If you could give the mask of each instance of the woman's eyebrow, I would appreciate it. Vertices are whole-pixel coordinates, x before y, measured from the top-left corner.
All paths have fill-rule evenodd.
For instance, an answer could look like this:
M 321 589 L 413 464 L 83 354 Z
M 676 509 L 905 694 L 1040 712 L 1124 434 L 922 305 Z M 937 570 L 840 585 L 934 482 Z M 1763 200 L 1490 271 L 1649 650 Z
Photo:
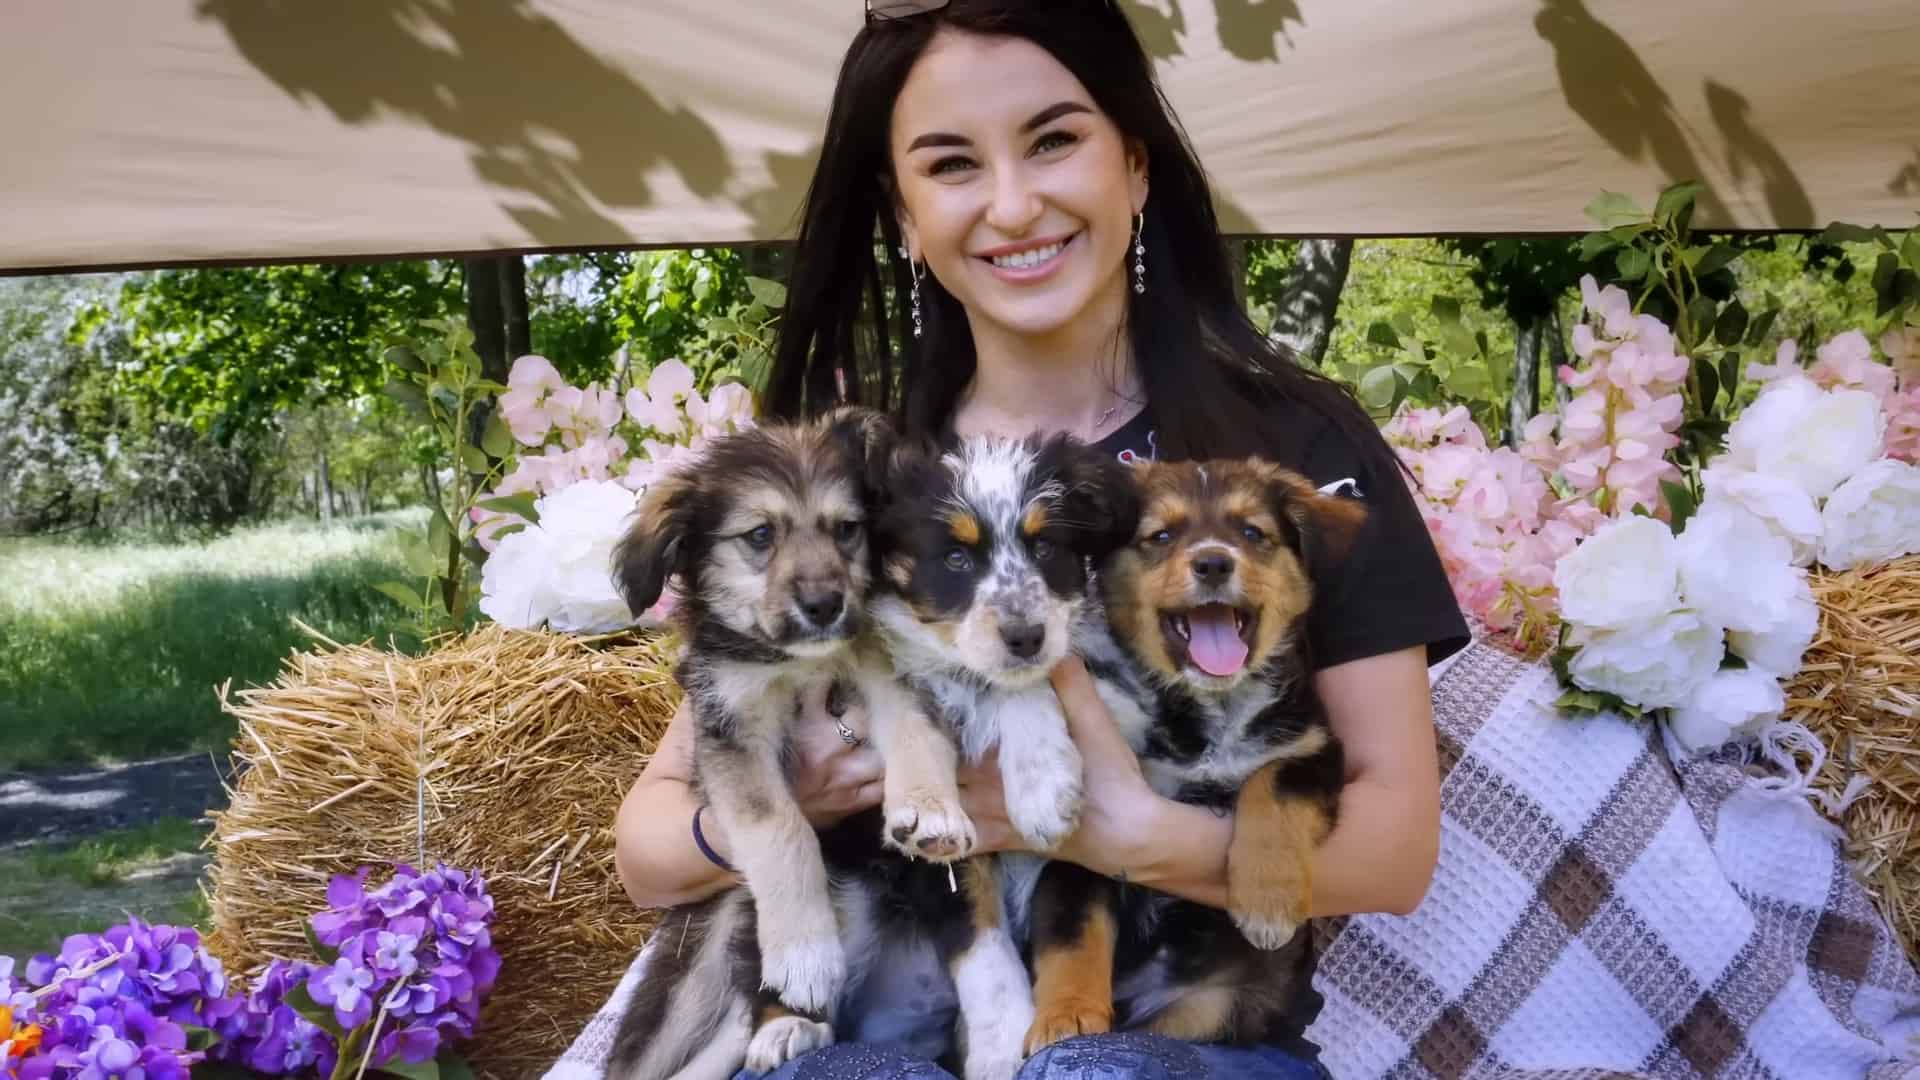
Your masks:
M 1078 113 L 1092 113 L 1092 109 L 1083 103 L 1072 101 L 1061 101 L 1043 109 L 1021 125 L 1020 132 L 1028 133 L 1063 116 Z M 907 148 L 908 152 L 930 147 L 971 146 L 971 140 L 960 134 L 941 132 L 931 132 L 916 137 Z

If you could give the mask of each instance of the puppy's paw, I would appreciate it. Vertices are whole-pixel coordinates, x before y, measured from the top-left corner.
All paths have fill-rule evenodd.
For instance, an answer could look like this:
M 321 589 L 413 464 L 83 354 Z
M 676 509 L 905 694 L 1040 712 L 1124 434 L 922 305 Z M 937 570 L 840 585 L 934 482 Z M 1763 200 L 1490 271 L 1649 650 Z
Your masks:
M 1078 1035 L 1098 1034 L 1110 1031 L 1112 1027 L 1112 1012 L 1111 1003 L 1083 1002 L 1067 1002 L 1040 1008 L 1025 1037 L 1024 1050 L 1030 1056 L 1056 1042 Z
M 1041 850 L 1051 849 L 1077 827 L 1083 791 L 1080 758 L 1069 749 L 1068 754 L 1048 756 L 1045 764 L 1008 770 L 1005 780 L 1008 820 L 1021 835 Z
M 1228 871 L 1228 909 L 1235 923 L 1250 943 L 1262 950 L 1276 950 L 1288 944 L 1306 919 L 1310 901 L 1310 881 L 1305 858 L 1293 853 L 1280 855 L 1238 846 L 1230 853 Z
M 801 939 L 791 943 L 770 944 L 762 949 L 762 979 L 765 985 L 776 992 L 787 1006 L 797 1012 L 826 1015 L 831 1013 L 846 976 L 846 963 L 843 946 L 836 936 L 822 939 Z
M 964 858 L 972 852 L 978 840 L 973 823 L 957 803 L 932 790 L 920 789 L 906 793 L 885 808 L 885 843 L 908 856 L 942 862 Z
M 754 1032 L 748 1047 L 745 1063 L 746 1069 L 759 1074 L 769 1073 L 802 1054 L 833 1043 L 833 1031 L 829 1025 L 794 1015 L 787 1015 L 771 1019 Z
M 977 1047 L 969 1045 L 962 1068 L 963 1080 L 1010 1080 L 1018 1074 L 1025 1059 L 1018 1044 L 1014 1043 L 1005 1046 Z

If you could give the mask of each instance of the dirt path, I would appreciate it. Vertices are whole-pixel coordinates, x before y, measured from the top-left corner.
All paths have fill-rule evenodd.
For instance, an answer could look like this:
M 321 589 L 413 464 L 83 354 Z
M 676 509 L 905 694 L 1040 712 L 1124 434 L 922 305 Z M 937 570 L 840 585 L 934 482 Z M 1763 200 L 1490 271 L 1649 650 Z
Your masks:
M 0 851 L 81 838 L 94 833 L 169 817 L 197 819 L 211 809 L 226 805 L 222 768 L 210 754 L 196 753 L 117 766 L 65 768 L 32 772 L 0 772 Z

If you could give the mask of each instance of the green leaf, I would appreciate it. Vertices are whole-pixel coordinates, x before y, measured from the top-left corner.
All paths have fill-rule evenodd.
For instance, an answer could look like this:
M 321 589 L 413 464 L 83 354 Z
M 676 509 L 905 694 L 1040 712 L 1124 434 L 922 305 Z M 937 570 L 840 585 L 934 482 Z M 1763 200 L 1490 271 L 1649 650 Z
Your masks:
M 1778 308 L 1769 308 L 1762 312 L 1750 322 L 1744 342 L 1748 346 L 1757 346 L 1765 339 L 1779 314 Z
M 440 568 L 440 563 L 428 545 L 424 536 L 413 534 L 405 537 L 402 541 L 403 556 L 410 571 L 418 576 L 427 577 L 436 573 Z
M 431 415 L 425 395 L 419 386 L 412 382 L 393 378 L 384 385 L 384 392 L 410 412 L 421 418 L 425 418 Z
M 1454 369 L 1445 381 L 1446 389 L 1459 397 L 1469 400 L 1489 400 L 1493 389 L 1492 377 L 1485 367 L 1478 365 L 1462 365 Z
M 1661 193 L 1656 204 L 1654 217 L 1659 224 L 1666 225 L 1675 221 L 1703 189 L 1703 185 L 1694 181 L 1684 181 L 1671 186 Z
M 1737 297 L 1727 304 L 1713 325 L 1713 338 L 1722 345 L 1730 347 L 1738 345 L 1743 339 L 1748 323 L 1748 313 Z
M 746 280 L 749 290 L 757 302 L 771 309 L 781 309 L 785 306 L 787 295 L 787 288 L 779 282 L 749 275 Z
M 1697 403 L 1702 411 L 1709 414 L 1713 412 L 1719 389 L 1719 376 L 1713 362 L 1705 356 L 1697 357 L 1694 363 L 1694 374 L 1699 386 L 1699 399 Z
M 1417 327 L 1410 313 L 1402 311 L 1396 313 L 1391 317 L 1390 322 L 1402 341 L 1417 337 Z
M 538 497 L 534 492 L 528 491 L 506 496 L 498 496 L 479 500 L 475 505 L 481 509 L 517 515 L 529 523 L 538 523 L 539 517 L 536 502 Z
M 320 941 L 309 920 L 302 920 L 301 927 L 306 940 L 313 953 L 323 964 L 331 966 L 339 956 L 339 950 Z M 417 596 L 409 606 L 419 606 Z
M 1888 314 L 1899 308 L 1902 304 L 1920 302 L 1920 274 L 1902 266 L 1893 275 L 1888 288 L 1888 296 L 1881 315 Z
M 383 357 L 386 364 L 401 371 L 418 374 L 426 372 L 426 365 L 411 347 L 403 345 L 396 345 L 386 350 Z
M 491 467 L 491 462 L 484 451 L 477 447 L 470 445 L 463 445 L 460 449 L 460 460 L 469 470 L 478 473 L 486 473 Z
M 1366 339 L 1371 344 L 1396 349 L 1400 347 L 1400 339 L 1390 324 L 1385 321 L 1375 321 L 1367 328 Z
M 494 530 L 491 535 L 495 542 L 529 527 L 526 522 L 515 522 Z
M 1435 296 L 1431 302 L 1430 308 L 1433 315 L 1444 323 L 1460 323 L 1462 308 L 1461 303 L 1455 298 L 1443 296 Z
M 285 994 L 283 1001 L 300 1015 L 340 1040 L 345 1038 L 346 1032 L 337 1019 L 332 1009 L 317 1002 L 313 999 L 304 981 L 298 981 Z
M 1900 249 L 1903 261 L 1910 267 L 1920 269 L 1920 229 L 1912 229 L 1907 232 L 1902 241 Z
M 721 315 L 713 318 L 708 325 L 708 332 L 714 336 L 731 338 L 740 335 L 743 331 L 739 322 L 728 316 Z
M 510 429 L 496 408 L 490 412 L 481 437 L 481 447 L 487 455 L 495 459 L 504 459 L 513 449 L 515 442 Z
M 1697 510 L 1697 503 L 1691 491 L 1683 485 L 1670 480 L 1663 480 L 1660 486 L 1670 511 L 1670 524 L 1674 534 L 1679 535 L 1684 529 L 1687 522 Z
M 1691 329 L 1696 341 L 1683 343 L 1688 346 L 1696 344 L 1710 335 L 1717 314 L 1718 306 L 1712 298 L 1704 295 L 1698 295 L 1688 304 L 1688 315 Z
M 1730 349 L 1722 354 L 1719 367 L 1721 387 L 1726 394 L 1730 410 L 1733 403 L 1740 379 L 1741 365 L 1741 356 L 1737 351 Z
M 424 606 L 420 596 L 410 585 L 395 581 L 376 582 L 372 587 L 378 591 L 390 597 L 411 611 Z
M 438 560 L 444 560 L 450 549 L 453 535 L 452 526 L 443 508 L 435 505 L 428 523 L 428 547 Z
M 197 1053 L 207 1051 L 221 1042 L 219 1035 L 211 1029 L 191 1024 L 181 1024 L 180 1027 L 187 1040 L 186 1050 Z
M 1728 266 L 1739 254 L 1738 250 L 1724 243 L 1715 243 L 1705 254 L 1694 268 L 1696 275 L 1700 277 L 1706 277 Z
M 1359 381 L 1358 394 L 1363 403 L 1377 411 L 1386 410 L 1392 406 L 1399 390 L 1399 376 L 1390 363 L 1372 369 Z
M 1579 254 L 1582 260 L 1590 261 L 1620 246 L 1621 241 L 1607 231 L 1597 231 L 1584 235 L 1580 241 Z
M 469 1064 L 458 1053 L 448 1050 L 442 1052 L 438 1058 L 441 1080 L 474 1080 L 474 1074 Z
M 440 1064 L 436 1061 L 413 1064 L 402 1062 L 397 1060 L 377 1066 L 377 1071 L 414 1080 L 441 1080 Z
M 1616 266 L 1619 276 L 1628 283 L 1637 283 L 1646 277 L 1651 268 L 1651 257 L 1644 251 L 1637 248 L 1625 248 L 1618 252 L 1616 259 Z
M 1648 216 L 1629 196 L 1616 192 L 1604 191 L 1585 207 L 1585 214 L 1605 228 L 1636 223 L 1646 220 Z

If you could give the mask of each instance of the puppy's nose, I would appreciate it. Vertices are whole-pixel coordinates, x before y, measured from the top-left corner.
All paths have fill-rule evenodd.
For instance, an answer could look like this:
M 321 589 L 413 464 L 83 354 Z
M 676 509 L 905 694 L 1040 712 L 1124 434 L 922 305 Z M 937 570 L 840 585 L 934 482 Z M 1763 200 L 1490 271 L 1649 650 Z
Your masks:
M 1208 552 L 1193 559 L 1191 563 L 1192 573 L 1201 585 L 1210 587 L 1224 585 L 1230 578 L 1234 569 L 1234 561 L 1229 555 L 1219 552 Z
M 801 594 L 798 600 L 798 606 L 809 621 L 819 628 L 829 627 L 839 618 L 844 609 L 844 592 L 837 589 Z
M 1011 654 L 1020 659 L 1030 659 L 1039 653 L 1044 643 L 1046 631 L 1043 624 L 1003 624 L 1000 629 L 1001 638 Z

